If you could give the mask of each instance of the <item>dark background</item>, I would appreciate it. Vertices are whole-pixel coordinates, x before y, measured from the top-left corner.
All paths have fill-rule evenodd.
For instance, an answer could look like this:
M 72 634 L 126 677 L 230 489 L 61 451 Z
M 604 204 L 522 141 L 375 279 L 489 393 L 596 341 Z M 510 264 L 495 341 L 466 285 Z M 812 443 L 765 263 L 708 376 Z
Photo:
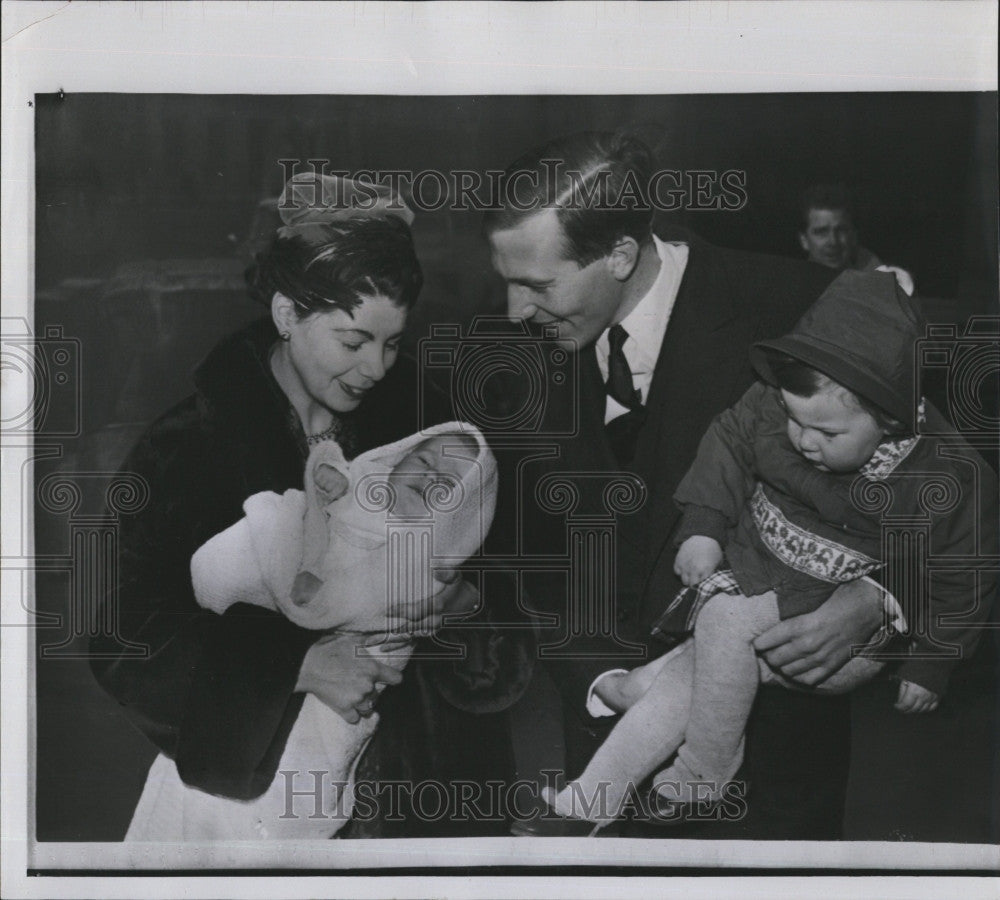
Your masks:
M 84 489 L 78 515 L 100 509 L 100 473 L 112 473 L 131 443 L 154 416 L 191 391 L 190 370 L 219 337 L 262 312 L 242 294 L 242 271 L 275 220 L 265 201 L 280 194 L 284 174 L 277 159 L 329 159 L 337 169 L 501 169 L 529 147 L 561 134 L 587 129 L 633 128 L 653 146 L 663 169 L 745 170 L 749 203 L 737 212 L 675 212 L 668 217 L 719 244 L 798 257 L 796 198 L 814 181 L 844 181 L 855 191 L 861 243 L 877 255 L 912 272 L 931 319 L 964 326 L 970 315 L 997 314 L 997 94 L 916 93 L 653 96 L 455 97 L 84 95 L 36 96 L 36 285 L 34 334 L 56 325 L 79 351 L 79 429 L 71 437 L 48 440 L 61 448 L 59 459 L 36 464 L 36 484 L 53 472 L 76 473 Z M 956 683 L 940 713 L 914 720 L 892 712 L 889 684 L 875 684 L 855 695 L 855 744 L 846 836 L 854 839 L 989 841 L 997 836 L 996 710 L 992 655 L 987 652 Z M 39 644 L 63 645 L 37 662 L 37 837 L 42 840 L 114 840 L 122 837 L 153 752 L 95 685 L 80 654 L 86 628 L 70 615 L 71 575 L 56 571 L 38 574 L 38 609 L 63 618 L 37 630 Z M 414 234 L 427 282 L 409 334 L 411 347 L 432 321 L 467 322 L 475 313 L 501 311 L 504 296 L 479 233 L 481 214 L 444 210 L 416 215 Z M 69 555 L 69 516 L 36 508 L 37 554 Z

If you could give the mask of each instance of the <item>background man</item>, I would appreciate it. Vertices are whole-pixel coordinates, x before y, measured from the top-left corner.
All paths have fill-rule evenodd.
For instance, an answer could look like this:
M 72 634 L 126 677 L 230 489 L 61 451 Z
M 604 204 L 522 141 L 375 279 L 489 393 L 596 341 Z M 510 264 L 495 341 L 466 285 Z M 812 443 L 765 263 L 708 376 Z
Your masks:
M 907 271 L 897 266 L 885 266 L 875 254 L 859 244 L 852 198 L 843 184 L 816 184 L 806 189 L 801 196 L 799 242 L 809 261 L 834 269 L 849 268 L 868 271 L 879 269 L 894 272 L 903 290 L 912 295 L 914 288 L 913 276 Z
M 800 203 L 800 219 L 799 242 L 809 261 L 835 269 L 850 268 L 870 270 L 882 264 L 874 254 L 859 245 L 852 201 L 845 187 L 839 184 L 815 184 L 803 191 Z

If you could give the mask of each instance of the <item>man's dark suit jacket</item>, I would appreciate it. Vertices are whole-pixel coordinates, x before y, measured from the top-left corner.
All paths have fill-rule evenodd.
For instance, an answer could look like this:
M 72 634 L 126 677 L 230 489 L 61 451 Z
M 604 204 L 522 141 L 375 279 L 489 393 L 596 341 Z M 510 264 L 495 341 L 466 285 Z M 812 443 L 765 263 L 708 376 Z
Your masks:
M 616 517 L 616 586 L 613 615 L 619 638 L 639 648 L 622 653 L 608 636 L 578 635 L 559 649 L 546 666 L 563 694 L 569 777 L 576 776 L 606 732 L 609 720 L 593 719 L 585 711 L 586 692 L 597 675 L 615 667 L 630 668 L 656 656 L 668 648 L 649 637 L 651 625 L 682 586 L 672 570 L 676 551 L 672 537 L 680 515 L 672 496 L 712 418 L 736 401 L 754 380 L 748 352 L 754 341 L 785 334 L 834 277 L 834 271 L 793 260 L 717 248 L 686 233 L 657 229 L 661 239 L 688 241 L 689 259 L 663 342 L 646 402 L 647 418 L 638 438 L 634 460 L 624 471 L 615 461 L 604 431 L 605 392 L 592 346 L 579 349 L 576 384 L 550 393 L 547 421 L 554 432 L 571 420 L 564 404 L 577 405 L 577 433 L 557 439 L 558 457 L 521 468 L 521 534 L 529 551 L 568 555 L 567 519 L 538 509 L 538 481 L 549 473 L 591 473 L 577 481 L 584 492 L 576 513 L 601 513 L 605 481 L 593 474 L 627 471 L 641 478 L 648 494 L 639 511 Z M 747 766 L 751 787 L 750 816 L 729 828 L 706 828 L 704 836 L 836 838 L 839 834 L 849 752 L 849 710 L 845 699 L 820 698 L 779 689 L 763 689 L 750 722 Z M 540 573 L 525 579 L 533 607 L 566 620 L 568 581 L 563 577 Z M 564 624 L 553 628 L 550 644 L 566 638 Z

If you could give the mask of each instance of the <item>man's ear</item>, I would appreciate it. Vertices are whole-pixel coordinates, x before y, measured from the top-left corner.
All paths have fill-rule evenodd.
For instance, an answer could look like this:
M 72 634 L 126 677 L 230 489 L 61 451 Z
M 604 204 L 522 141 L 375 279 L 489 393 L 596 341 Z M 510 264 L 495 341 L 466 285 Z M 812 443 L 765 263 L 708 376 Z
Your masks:
M 605 264 L 610 275 L 620 282 L 624 282 L 632 275 L 638 262 L 640 253 L 640 246 L 634 238 L 627 236 L 622 236 L 605 258 Z
M 809 244 L 807 240 L 805 232 L 798 232 L 798 238 L 801 249 L 808 254 L 809 252 Z
M 296 309 L 294 302 L 280 292 L 275 292 L 271 304 L 272 319 L 279 333 L 290 332 L 298 320 Z

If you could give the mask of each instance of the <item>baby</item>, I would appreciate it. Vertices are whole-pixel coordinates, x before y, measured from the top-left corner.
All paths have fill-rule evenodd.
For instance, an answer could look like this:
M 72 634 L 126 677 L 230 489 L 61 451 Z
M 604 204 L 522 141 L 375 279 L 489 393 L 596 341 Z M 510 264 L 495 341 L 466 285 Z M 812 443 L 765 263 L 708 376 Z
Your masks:
M 449 423 L 362 454 L 348 463 L 336 442 L 325 441 L 312 448 L 305 469 L 305 492 L 292 490 L 280 495 L 266 491 L 244 502 L 245 518 L 201 547 L 192 560 L 192 575 L 199 604 L 220 613 L 236 602 L 247 602 L 282 611 L 292 622 L 309 629 L 376 632 L 398 616 L 417 612 L 404 605 L 422 603 L 437 589 L 431 582 L 430 558 L 442 569 L 461 563 L 476 551 L 491 523 L 496 491 L 496 462 L 478 430 L 463 423 Z M 387 566 L 401 561 L 390 557 L 390 536 L 394 543 L 424 542 L 420 561 L 423 594 L 415 594 L 416 585 L 403 585 L 387 580 Z M 409 596 L 400 596 L 399 588 L 409 588 Z
M 263 492 L 244 502 L 245 517 L 204 544 L 191 559 L 192 582 L 199 604 L 220 614 L 236 603 L 248 603 L 279 611 L 301 627 L 320 631 L 359 632 L 396 638 L 383 646 L 374 642 L 367 650 L 387 665 L 402 671 L 412 652 L 412 641 L 396 623 L 421 618 L 420 608 L 441 586 L 433 569 L 458 566 L 477 551 L 492 522 L 497 486 L 496 462 L 480 432 L 468 424 L 452 422 L 346 460 L 337 444 L 325 441 L 312 449 L 306 466 L 305 491 Z M 261 797 L 245 802 L 214 796 L 184 785 L 166 756 L 153 765 L 126 839 L 143 840 L 143 822 L 156 823 L 156 835 L 166 834 L 164 820 L 177 823 L 173 831 L 187 839 L 329 838 L 349 819 L 353 804 L 353 772 L 378 724 L 377 713 L 351 724 L 308 692 L 285 746 L 274 781 Z M 322 815 L 314 815 L 314 797 L 297 798 L 289 811 L 290 790 L 313 788 L 313 772 L 322 772 Z
M 459 564 L 477 550 L 485 531 L 482 521 L 472 522 L 468 507 L 464 516 L 454 512 L 469 501 L 464 496 L 489 450 L 470 433 L 464 433 L 449 424 L 422 440 L 413 439 L 365 454 L 348 464 L 336 442 L 323 442 L 313 449 L 307 462 L 305 480 L 307 505 L 302 563 L 291 590 L 292 605 L 283 609 L 291 620 L 307 628 L 367 631 L 379 631 L 390 617 L 388 605 L 418 604 L 429 598 L 434 588 L 428 583 L 421 585 L 419 595 L 398 596 L 406 581 L 387 581 L 389 525 L 399 541 L 405 535 L 435 542 L 435 558 L 443 568 L 449 559 Z M 371 599 L 380 589 L 385 602 L 381 607 L 371 606 Z M 386 463 L 401 451 L 405 454 L 387 471 Z M 491 495 L 487 511 L 491 517 L 494 499 Z
M 996 553 L 996 482 L 991 471 L 928 404 L 912 412 L 914 347 L 919 334 L 919 314 L 890 274 L 847 272 L 838 277 L 786 338 L 755 345 L 751 359 L 763 379 L 712 424 L 674 498 L 683 509 L 675 571 L 687 587 L 668 608 L 653 631 L 695 633 L 668 654 L 626 675 L 626 695 L 637 696 L 581 776 L 559 793 L 546 789 L 545 799 L 560 815 L 605 824 L 618 816 L 629 793 L 672 756 L 672 764 L 653 778 L 654 815 L 695 803 L 719 801 L 743 760 L 745 726 L 761 681 L 802 688 L 758 656 L 753 641 L 783 619 L 817 609 L 841 583 L 860 578 L 883 566 L 882 518 L 918 517 L 929 525 L 929 554 L 970 558 Z M 906 713 L 936 710 L 952 667 L 973 650 L 995 586 L 995 575 L 943 568 L 934 573 L 929 611 L 913 608 L 914 598 L 901 597 L 912 623 L 921 623 L 905 641 L 896 708 Z M 844 693 L 871 679 L 884 665 L 879 659 L 897 630 L 888 625 L 841 669 L 814 688 L 819 692 Z M 946 484 L 950 502 L 929 502 L 925 489 Z M 944 613 L 952 615 L 946 632 L 931 633 Z M 947 437 L 917 436 L 917 426 L 928 422 L 927 434 Z M 906 620 L 898 616 L 894 625 L 905 630 Z

